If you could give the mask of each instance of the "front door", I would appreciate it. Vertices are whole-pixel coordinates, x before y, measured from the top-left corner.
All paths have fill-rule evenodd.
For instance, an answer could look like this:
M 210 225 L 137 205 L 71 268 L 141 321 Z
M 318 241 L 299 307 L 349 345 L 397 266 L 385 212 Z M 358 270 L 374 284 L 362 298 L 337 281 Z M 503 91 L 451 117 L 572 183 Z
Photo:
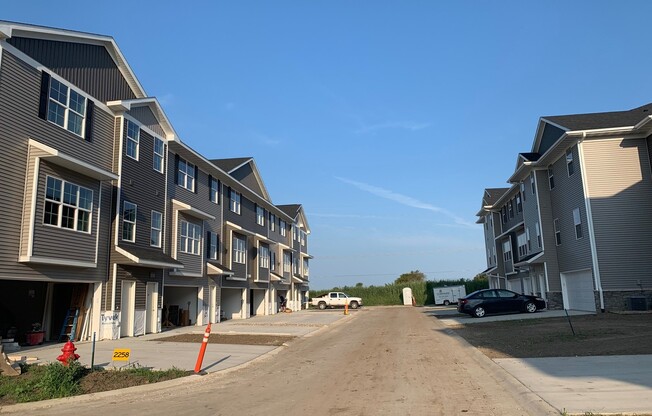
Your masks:
M 126 337 L 134 335 L 134 323 L 135 301 L 135 281 L 123 281 L 121 288 L 121 316 L 120 321 L 121 328 L 120 335 Z
M 156 333 L 158 330 L 158 282 L 148 282 L 146 286 L 146 316 L 145 320 L 146 326 L 145 333 Z

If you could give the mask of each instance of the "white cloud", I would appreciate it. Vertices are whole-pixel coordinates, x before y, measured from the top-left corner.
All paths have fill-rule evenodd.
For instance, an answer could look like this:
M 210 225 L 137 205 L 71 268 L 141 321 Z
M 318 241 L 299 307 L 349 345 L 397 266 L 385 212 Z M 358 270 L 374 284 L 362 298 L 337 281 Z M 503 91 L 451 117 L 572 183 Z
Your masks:
M 426 203 L 412 197 L 400 194 L 386 189 L 340 177 L 334 177 L 344 183 L 351 185 L 361 190 L 385 199 L 393 201 L 406 206 L 431 211 L 444 215 L 452 219 L 457 224 L 469 227 L 476 227 L 473 223 L 467 221 L 462 218 L 457 216 L 442 208 L 428 203 Z
M 365 133 L 372 132 L 380 130 L 389 129 L 400 129 L 412 131 L 416 131 L 428 128 L 431 124 L 427 122 L 401 121 L 397 122 L 388 122 L 375 124 L 371 125 L 367 125 L 363 123 L 363 126 L 354 131 L 357 133 Z

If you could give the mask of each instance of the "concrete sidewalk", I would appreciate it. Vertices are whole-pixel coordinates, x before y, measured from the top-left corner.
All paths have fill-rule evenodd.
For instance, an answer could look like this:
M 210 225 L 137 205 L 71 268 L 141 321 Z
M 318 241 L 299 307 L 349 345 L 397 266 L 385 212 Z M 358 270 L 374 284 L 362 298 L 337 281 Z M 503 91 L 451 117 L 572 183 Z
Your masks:
M 185 343 L 160 341 L 156 339 L 182 334 L 191 333 L 203 334 L 206 327 L 189 326 L 191 327 L 179 327 L 156 334 L 125 338 L 118 340 L 105 340 L 96 342 L 94 365 L 106 368 L 117 368 L 130 364 L 155 369 L 169 369 L 174 367 L 186 370 L 194 370 L 201 343 Z M 231 320 L 212 325 L 211 338 L 223 334 L 251 334 L 282 335 L 300 337 L 305 336 L 353 315 L 345 316 L 341 310 L 339 312 L 306 310 L 296 312 L 257 317 L 244 320 Z M 274 346 L 208 344 L 203 362 L 202 370 L 208 372 L 216 372 L 243 364 L 279 348 Z M 26 347 L 11 355 L 19 355 L 38 358 L 38 362 L 55 362 L 60 353 L 64 343 L 53 343 L 34 347 Z M 79 362 L 87 366 L 91 365 L 92 342 L 76 342 L 77 352 L 80 356 Z M 113 349 L 131 349 L 130 362 L 112 361 Z M 357 310 L 352 313 L 363 313 Z

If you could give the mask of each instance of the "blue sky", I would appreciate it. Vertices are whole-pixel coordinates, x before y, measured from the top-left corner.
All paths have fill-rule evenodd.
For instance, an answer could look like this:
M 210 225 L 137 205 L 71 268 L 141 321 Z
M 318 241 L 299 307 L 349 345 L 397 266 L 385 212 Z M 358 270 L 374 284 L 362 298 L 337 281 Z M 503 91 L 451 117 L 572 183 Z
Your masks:
M 651 2 L 565 1 L 283 1 L 130 2 L 25 1 L 3 3 L 0 19 L 64 28 L 113 36 L 148 94 L 159 98 L 181 139 L 208 158 L 253 156 L 275 204 L 303 203 L 310 225 L 311 287 L 326 288 L 361 283 L 379 285 L 394 281 L 400 274 L 417 268 L 431 280 L 474 276 L 486 267 L 482 228 L 474 223 L 484 187 L 501 187 L 513 171 L 518 152 L 529 151 L 539 116 L 631 109 L 652 100 L 647 93 L 652 56 L 649 52 Z

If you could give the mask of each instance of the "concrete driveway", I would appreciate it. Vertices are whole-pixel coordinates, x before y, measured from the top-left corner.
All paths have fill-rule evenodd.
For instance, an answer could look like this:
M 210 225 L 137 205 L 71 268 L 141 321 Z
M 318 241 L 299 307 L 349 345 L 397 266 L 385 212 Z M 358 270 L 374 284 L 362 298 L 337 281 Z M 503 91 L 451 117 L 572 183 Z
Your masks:
M 538 319 L 556 317 L 566 317 L 566 312 L 562 310 L 543 310 L 532 313 L 519 313 L 497 314 L 487 315 L 481 318 L 475 318 L 465 314 L 459 313 L 453 305 L 448 307 L 427 307 L 428 312 L 439 319 L 442 323 L 448 326 L 475 324 L 481 324 L 486 322 L 507 321 L 511 320 Z M 593 312 L 575 311 L 567 311 L 570 316 L 593 314 Z

